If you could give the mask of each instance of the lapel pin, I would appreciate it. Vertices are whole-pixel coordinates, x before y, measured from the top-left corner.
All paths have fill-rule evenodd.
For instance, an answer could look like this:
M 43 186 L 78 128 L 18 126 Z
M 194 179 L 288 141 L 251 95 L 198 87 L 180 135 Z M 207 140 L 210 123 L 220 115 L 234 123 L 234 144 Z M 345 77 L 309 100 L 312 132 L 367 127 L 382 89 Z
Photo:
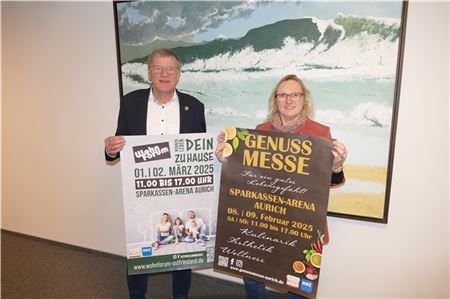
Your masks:
M 188 111 L 190 109 L 188 108 L 190 107 L 186 106 L 184 107 L 185 111 Z

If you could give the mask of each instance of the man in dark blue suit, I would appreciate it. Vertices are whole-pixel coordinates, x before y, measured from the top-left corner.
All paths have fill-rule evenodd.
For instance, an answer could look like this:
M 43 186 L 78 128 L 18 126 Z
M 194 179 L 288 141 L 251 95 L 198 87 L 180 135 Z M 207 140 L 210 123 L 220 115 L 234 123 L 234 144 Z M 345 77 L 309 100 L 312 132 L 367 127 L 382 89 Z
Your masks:
M 206 125 L 204 113 L 204 105 L 197 99 L 187 94 L 179 92 L 175 89 L 180 77 L 181 62 L 177 55 L 168 49 L 156 49 L 148 56 L 148 76 L 151 83 L 150 88 L 133 91 L 121 98 L 117 129 L 115 136 L 110 136 L 105 139 L 105 158 L 109 161 L 117 160 L 126 141 L 123 136 L 130 135 L 157 135 L 189 133 L 201 133 L 206 132 Z M 191 269 L 172 272 L 173 280 L 172 292 L 174 298 L 187 298 L 191 282 Z M 128 276 L 128 286 L 130 298 L 135 299 L 146 297 L 149 274 Z

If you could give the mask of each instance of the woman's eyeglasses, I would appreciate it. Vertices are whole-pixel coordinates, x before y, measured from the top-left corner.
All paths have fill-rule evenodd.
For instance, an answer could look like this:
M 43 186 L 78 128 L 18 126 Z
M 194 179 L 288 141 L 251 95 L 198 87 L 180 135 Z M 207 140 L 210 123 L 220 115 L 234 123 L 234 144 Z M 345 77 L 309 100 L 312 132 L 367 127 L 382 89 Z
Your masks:
M 289 94 L 285 93 L 280 93 L 275 95 L 275 98 L 279 101 L 285 101 L 289 98 L 293 101 L 299 101 L 302 97 L 303 99 L 304 93 L 300 92 L 294 92 Z

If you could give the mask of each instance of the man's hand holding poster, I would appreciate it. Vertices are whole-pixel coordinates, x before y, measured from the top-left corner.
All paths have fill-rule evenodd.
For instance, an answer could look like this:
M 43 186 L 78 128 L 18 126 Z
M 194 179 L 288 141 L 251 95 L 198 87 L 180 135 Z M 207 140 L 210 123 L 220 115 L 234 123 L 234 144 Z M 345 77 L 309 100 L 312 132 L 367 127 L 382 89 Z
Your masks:
M 333 159 L 331 142 L 321 138 L 302 135 L 294 135 L 237 128 L 227 128 L 225 135 L 227 144 L 224 151 L 225 160 L 222 164 L 222 171 L 218 213 L 218 222 L 214 268 L 219 271 L 245 276 L 268 284 L 276 288 L 314 298 L 316 294 L 320 269 L 327 210 L 332 163 Z
M 184 134 L 171 136 L 126 136 L 126 144 L 121 153 L 121 165 L 128 265 L 128 275 L 207 267 L 212 265 L 216 231 L 217 207 L 217 195 L 219 188 L 218 163 L 214 155 L 216 137 L 211 134 Z

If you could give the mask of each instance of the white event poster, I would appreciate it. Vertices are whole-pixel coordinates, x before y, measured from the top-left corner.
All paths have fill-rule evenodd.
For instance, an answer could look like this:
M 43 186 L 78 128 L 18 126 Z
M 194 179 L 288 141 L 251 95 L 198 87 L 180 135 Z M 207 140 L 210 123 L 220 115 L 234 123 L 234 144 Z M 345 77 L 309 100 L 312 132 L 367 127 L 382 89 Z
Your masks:
M 121 165 L 128 266 L 128 275 L 171 271 L 184 269 L 212 267 L 216 234 L 218 195 L 220 183 L 220 164 L 215 157 L 216 135 L 205 133 L 167 136 L 126 136 L 126 144 L 121 153 Z

